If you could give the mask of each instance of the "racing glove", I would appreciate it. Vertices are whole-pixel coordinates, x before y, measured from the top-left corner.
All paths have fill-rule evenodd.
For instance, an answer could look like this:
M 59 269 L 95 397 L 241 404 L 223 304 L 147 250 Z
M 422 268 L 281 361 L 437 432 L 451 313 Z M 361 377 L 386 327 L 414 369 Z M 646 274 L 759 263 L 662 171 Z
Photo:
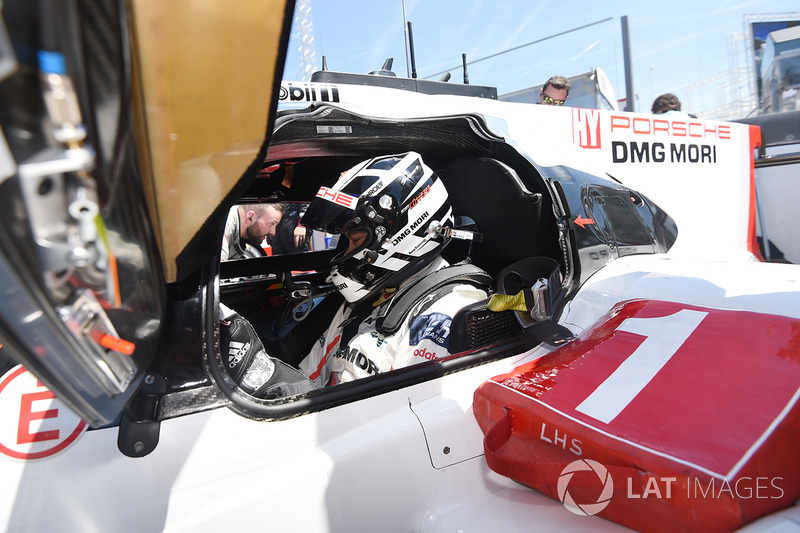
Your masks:
M 301 394 L 317 388 L 315 384 L 298 370 L 277 359 L 268 356 L 262 342 L 249 322 L 239 314 L 235 313 L 220 321 L 220 342 L 222 357 L 227 371 L 240 388 L 252 396 L 263 399 L 272 399 Z

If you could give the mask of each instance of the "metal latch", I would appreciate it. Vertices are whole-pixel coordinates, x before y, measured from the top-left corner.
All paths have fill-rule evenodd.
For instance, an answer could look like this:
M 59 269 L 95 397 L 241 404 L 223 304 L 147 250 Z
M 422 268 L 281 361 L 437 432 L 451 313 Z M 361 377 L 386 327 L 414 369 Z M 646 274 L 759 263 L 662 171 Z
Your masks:
M 134 344 L 120 338 L 100 303 L 89 289 L 78 289 L 71 304 L 57 308 L 60 317 L 82 348 L 79 353 L 107 394 L 114 396 L 127 390 L 136 375 L 137 366 L 130 356 L 136 348 Z

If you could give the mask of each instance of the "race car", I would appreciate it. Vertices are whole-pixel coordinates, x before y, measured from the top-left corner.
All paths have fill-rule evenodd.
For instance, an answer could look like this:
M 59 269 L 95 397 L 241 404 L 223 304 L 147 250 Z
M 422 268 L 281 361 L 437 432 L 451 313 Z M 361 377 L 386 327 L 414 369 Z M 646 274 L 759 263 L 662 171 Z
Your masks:
M 620 112 L 500 102 L 490 87 L 321 71 L 308 83 L 279 81 L 293 5 L 277 1 L 237 8 L 210 3 L 202 10 L 190 5 L 43 2 L 37 12 L 24 2 L 4 2 L 2 12 L 9 38 L 0 59 L 13 64 L 0 84 L 2 105 L 0 277 L 5 295 L 0 306 L 0 530 L 169 531 L 255 528 L 285 531 L 482 531 L 562 528 L 589 531 L 672 528 L 725 530 L 793 519 L 800 483 L 792 444 L 798 430 L 798 272 L 793 265 L 762 263 L 756 241 L 753 172 L 760 137 L 758 128 L 740 124 Z M 227 372 L 220 328 L 220 307 L 233 308 L 250 322 L 270 356 L 295 369 L 326 328 L 343 298 L 328 278 L 336 243 L 314 231 L 303 250 L 282 251 L 268 242 L 245 260 L 219 260 L 228 211 L 236 205 L 280 202 L 297 214 L 351 166 L 374 157 L 414 152 L 442 179 L 453 205 L 455 239 L 443 254 L 450 263 L 476 266 L 492 278 L 491 295 L 515 296 L 505 282 L 509 269 L 525 269 L 524 308 L 490 309 L 488 301 L 451 318 L 453 355 L 292 396 L 266 399 L 247 394 Z M 407 236 L 428 228 L 409 219 Z

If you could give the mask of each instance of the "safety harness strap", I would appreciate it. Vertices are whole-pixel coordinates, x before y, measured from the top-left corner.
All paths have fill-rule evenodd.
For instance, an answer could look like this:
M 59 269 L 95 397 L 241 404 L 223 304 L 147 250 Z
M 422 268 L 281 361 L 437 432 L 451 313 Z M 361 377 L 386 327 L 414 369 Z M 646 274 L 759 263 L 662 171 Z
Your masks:
M 376 320 L 376 329 L 384 336 L 396 333 L 406 317 L 413 310 L 417 315 L 445 294 L 450 292 L 455 285 L 467 283 L 483 289 L 491 287 L 493 279 L 487 272 L 472 264 L 456 264 L 441 269 L 421 279 L 412 285 L 403 289 L 396 294 L 380 312 Z

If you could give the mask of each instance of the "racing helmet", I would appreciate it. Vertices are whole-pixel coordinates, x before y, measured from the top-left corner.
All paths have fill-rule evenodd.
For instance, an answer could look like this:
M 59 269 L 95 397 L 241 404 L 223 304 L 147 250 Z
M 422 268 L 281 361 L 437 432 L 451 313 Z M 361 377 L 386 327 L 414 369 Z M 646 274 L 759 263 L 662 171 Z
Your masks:
M 421 156 L 415 152 L 381 156 L 360 163 L 343 173 L 333 187 L 322 187 L 310 204 L 301 221 L 304 226 L 328 233 L 341 235 L 359 229 L 367 235 L 358 246 L 348 252 L 348 238 L 340 238 L 337 248 L 338 252 L 332 260 L 330 280 L 350 304 L 357 302 L 376 294 L 385 287 L 394 287 L 404 279 L 419 271 L 440 255 L 449 238 L 447 229 L 453 227 L 453 213 L 448 194 L 442 181 L 422 160 Z

